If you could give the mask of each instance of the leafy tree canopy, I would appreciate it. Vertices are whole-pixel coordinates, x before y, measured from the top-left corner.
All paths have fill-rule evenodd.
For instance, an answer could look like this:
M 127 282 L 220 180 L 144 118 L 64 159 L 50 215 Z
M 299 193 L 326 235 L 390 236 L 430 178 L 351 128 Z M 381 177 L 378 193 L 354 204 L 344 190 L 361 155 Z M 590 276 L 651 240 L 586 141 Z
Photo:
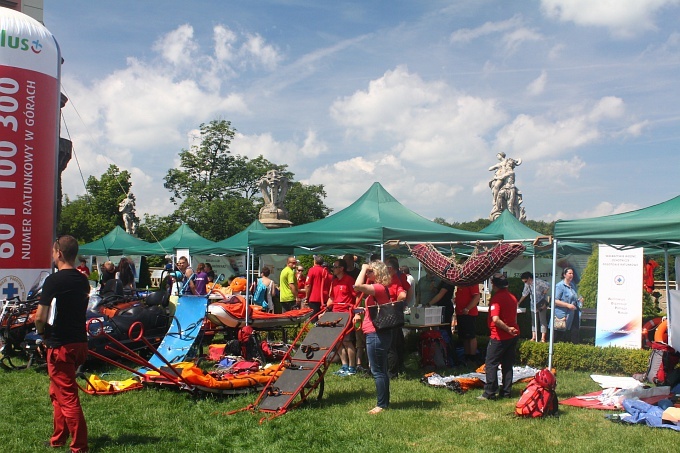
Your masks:
M 184 222 L 205 238 L 218 241 L 240 232 L 257 218 L 263 202 L 258 182 L 269 170 L 277 170 L 289 179 L 291 185 L 284 203 L 290 214 L 290 220 L 297 225 L 321 219 L 332 211 L 322 202 L 326 195 L 323 185 L 306 185 L 294 181 L 294 174 L 288 170 L 287 165 L 279 165 L 269 161 L 261 155 L 252 159 L 244 156 L 232 154 L 230 147 L 236 131 L 228 120 L 214 120 L 199 127 L 199 143 L 179 152 L 180 166 L 167 171 L 163 186 L 171 192 L 171 200 L 178 208 L 168 216 L 144 215 L 138 231 L 139 237 L 150 242 L 161 240 L 173 232 Z M 118 204 L 126 195 L 132 185 L 129 172 L 120 170 L 113 164 L 100 178 L 90 177 L 87 182 L 87 195 L 71 200 L 66 195 L 58 231 L 73 234 L 82 241 L 89 242 L 106 234 L 117 225 L 123 226 L 122 218 L 118 210 Z
M 71 234 L 81 242 L 90 242 L 103 236 L 112 230 L 116 225 L 123 226 L 123 221 L 118 209 L 118 205 L 126 196 L 131 186 L 131 174 L 127 171 L 122 171 L 115 165 L 110 165 L 106 172 L 98 179 L 91 175 L 86 182 L 86 195 L 78 196 L 73 201 L 66 195 L 62 204 L 62 209 L 57 230 L 58 234 Z
M 290 187 L 284 202 L 285 207 L 288 211 L 290 220 L 294 225 L 300 225 L 324 218 L 330 214 L 331 210 L 324 204 L 322 200 L 326 195 L 323 185 L 306 185 L 299 182 L 294 182 Z
M 460 222 L 448 223 L 442 218 L 438 217 L 432 220 L 439 224 L 467 231 L 472 231 L 476 232 L 480 231 L 489 225 L 492 222 L 488 219 L 481 218 L 475 221 L 465 222 Z M 544 235 L 552 235 L 553 233 L 555 222 L 548 223 L 543 221 L 526 220 L 524 224 L 528 227 Z

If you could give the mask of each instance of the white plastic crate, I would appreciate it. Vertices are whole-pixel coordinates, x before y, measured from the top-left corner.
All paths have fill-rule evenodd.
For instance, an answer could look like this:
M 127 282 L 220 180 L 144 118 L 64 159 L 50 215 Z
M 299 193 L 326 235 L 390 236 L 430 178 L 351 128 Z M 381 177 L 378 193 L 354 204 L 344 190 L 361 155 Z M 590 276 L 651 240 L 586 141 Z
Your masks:
M 411 309 L 410 322 L 411 325 L 428 325 L 441 324 L 443 320 L 444 311 L 444 307 L 419 307 Z

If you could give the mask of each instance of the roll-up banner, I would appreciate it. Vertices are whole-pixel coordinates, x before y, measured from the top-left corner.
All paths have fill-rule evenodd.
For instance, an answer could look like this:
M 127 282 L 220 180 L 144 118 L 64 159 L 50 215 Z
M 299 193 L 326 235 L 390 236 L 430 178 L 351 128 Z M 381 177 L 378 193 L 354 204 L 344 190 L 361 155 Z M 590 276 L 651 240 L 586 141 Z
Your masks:
M 60 101 L 60 70 L 61 58 L 58 45 L 52 34 L 36 20 L 22 13 L 6 8 L 0 8 L 0 299 L 9 299 L 17 296 L 23 298 L 42 271 L 50 271 L 52 267 L 51 249 L 55 233 Z
M 642 320 L 643 262 L 643 248 L 621 250 L 605 245 L 599 245 L 598 274 L 598 292 L 596 326 L 596 346 L 613 346 L 637 349 L 641 348 Z

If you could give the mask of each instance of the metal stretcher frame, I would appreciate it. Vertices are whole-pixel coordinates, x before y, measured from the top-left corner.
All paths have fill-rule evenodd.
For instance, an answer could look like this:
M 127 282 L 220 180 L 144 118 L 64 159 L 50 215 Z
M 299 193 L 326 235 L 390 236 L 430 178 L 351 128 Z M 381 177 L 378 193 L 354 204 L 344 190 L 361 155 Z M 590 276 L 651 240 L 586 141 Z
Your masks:
M 284 370 L 277 379 L 272 378 L 267 383 L 254 403 L 244 408 L 225 413 L 230 416 L 241 411 L 261 412 L 270 414 L 260 419 L 260 423 L 280 416 L 301 405 L 318 390 L 317 400 L 322 397 L 324 389 L 324 377 L 336 353 L 336 348 L 343 338 L 353 327 L 351 320 L 352 313 L 346 312 L 321 312 L 316 322 L 312 324 L 311 320 L 306 322 L 278 367 Z

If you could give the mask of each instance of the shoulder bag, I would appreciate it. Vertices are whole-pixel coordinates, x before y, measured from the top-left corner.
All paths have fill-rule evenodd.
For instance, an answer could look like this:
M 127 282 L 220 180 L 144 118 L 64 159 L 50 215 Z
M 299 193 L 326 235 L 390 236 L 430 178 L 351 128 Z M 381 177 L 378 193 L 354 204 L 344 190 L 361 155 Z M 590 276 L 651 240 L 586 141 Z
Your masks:
M 377 332 L 391 329 L 401 327 L 405 324 L 404 317 L 404 301 L 400 301 L 378 304 L 376 298 L 376 304 L 367 307 L 369 312 L 370 318 Z M 388 296 L 390 295 L 386 287 L 385 290 L 388 294 Z

